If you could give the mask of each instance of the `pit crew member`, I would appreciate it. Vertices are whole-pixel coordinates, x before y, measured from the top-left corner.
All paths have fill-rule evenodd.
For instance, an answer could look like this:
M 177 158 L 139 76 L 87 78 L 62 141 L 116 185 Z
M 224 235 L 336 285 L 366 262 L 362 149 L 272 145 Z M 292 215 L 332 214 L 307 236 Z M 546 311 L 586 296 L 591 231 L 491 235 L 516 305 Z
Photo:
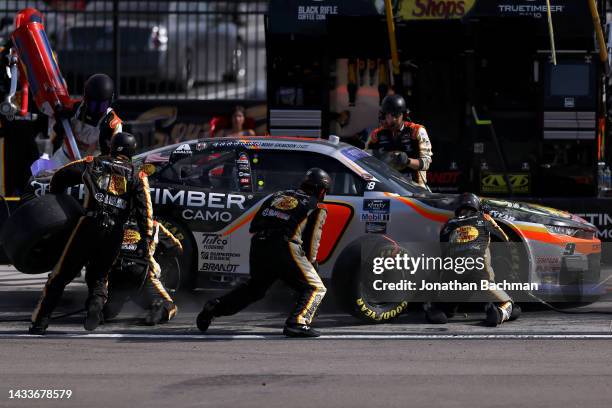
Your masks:
M 133 135 L 126 133 L 119 133 L 112 137 L 110 156 L 88 157 L 73 162 L 59 169 L 53 176 L 50 183 L 50 194 L 62 194 L 67 187 L 83 183 L 86 190 L 84 202 L 85 215 L 80 218 L 67 243 L 59 260 L 46 283 L 41 297 L 31 319 L 32 323 L 29 330 L 30 334 L 44 334 L 48 325 L 50 316 L 62 296 L 65 286 L 76 277 L 84 265 L 88 264 L 86 279 L 89 292 L 86 304 L 87 314 L 84 324 L 85 330 L 93 330 L 101 323 L 103 306 L 107 298 L 107 277 L 112 265 L 120 250 L 123 237 L 124 225 L 132 212 L 136 219 L 141 239 L 138 244 L 139 251 L 144 254 L 149 253 L 153 234 L 152 208 L 147 175 L 143 172 L 138 172 L 130 160 L 136 149 L 136 141 Z
M 374 155 L 386 162 L 399 171 L 411 177 L 414 182 L 426 189 L 427 180 L 426 173 L 432 163 L 432 149 L 429 137 L 424 127 L 419 124 L 405 120 L 409 112 L 404 98 L 399 95 L 388 95 L 382 100 L 380 113 L 383 124 L 371 133 L 366 144 L 365 150 L 371 150 Z
M 450 219 L 442 228 L 440 235 L 443 256 L 470 258 L 475 260 L 479 258 L 483 259 L 484 268 L 475 268 L 462 274 L 457 274 L 452 271 L 448 272 L 452 275 L 451 280 L 464 280 L 473 282 L 482 280 L 495 281 L 494 271 L 491 264 L 491 253 L 490 248 L 491 234 L 495 234 L 500 237 L 506 242 L 510 241 L 506 234 L 490 216 L 482 211 L 479 198 L 472 193 L 464 193 L 460 199 L 459 207 L 455 211 L 455 217 Z M 514 304 L 509 295 L 504 290 L 491 289 L 482 295 L 488 302 L 485 307 L 486 316 L 485 321 L 486 326 L 495 327 L 506 321 L 517 319 L 521 313 L 519 306 Z M 426 319 L 431 323 L 442 324 L 447 322 L 447 318 L 454 313 L 456 305 L 441 303 L 425 303 Z M 459 298 L 468 301 L 475 293 L 464 294 Z M 439 300 L 445 300 L 441 296 Z
M 122 131 L 122 121 L 111 107 L 114 93 L 114 84 L 112 79 L 107 75 L 99 73 L 93 75 L 85 82 L 83 100 L 76 103 L 70 108 L 59 113 L 54 128 L 55 136 L 53 140 L 55 151 L 52 158 L 57 164 L 62 165 L 71 161 L 63 143 L 64 137 L 64 130 L 59 119 L 64 118 L 68 119 L 75 137 L 81 156 L 94 155 L 99 151 L 101 155 L 108 155 L 110 151 L 110 141 L 112 136 Z
M 138 253 L 138 243 L 141 239 L 137 224 L 134 220 L 130 220 L 125 231 L 121 251 L 114 264 L 109 276 L 108 293 L 108 300 L 104 306 L 103 313 L 104 321 L 109 320 L 117 316 L 127 301 L 132 300 L 147 311 L 144 321 L 145 325 L 152 325 L 168 322 L 177 314 L 177 307 L 160 280 L 161 272 L 160 266 L 154 258 L 160 242 L 165 249 L 182 252 L 182 246 L 180 242 L 170 231 L 157 221 L 153 221 L 153 240 L 149 248 L 149 252 L 143 255 Z
M 214 317 L 233 315 L 250 304 L 264 297 L 267 290 L 277 279 L 281 279 L 300 294 L 297 302 L 285 325 L 283 332 L 287 337 L 318 337 L 320 333 L 311 327 L 311 323 L 327 290 L 318 274 L 317 254 L 327 213 L 320 205 L 331 183 L 331 178 L 326 172 L 318 168 L 308 170 L 302 183 L 298 190 L 289 190 L 277 192 L 265 200 L 259 209 L 250 225 L 250 232 L 253 233 L 250 250 L 250 277 L 248 281 L 222 297 L 208 301 L 197 318 L 197 326 L 203 332 L 207 330 Z

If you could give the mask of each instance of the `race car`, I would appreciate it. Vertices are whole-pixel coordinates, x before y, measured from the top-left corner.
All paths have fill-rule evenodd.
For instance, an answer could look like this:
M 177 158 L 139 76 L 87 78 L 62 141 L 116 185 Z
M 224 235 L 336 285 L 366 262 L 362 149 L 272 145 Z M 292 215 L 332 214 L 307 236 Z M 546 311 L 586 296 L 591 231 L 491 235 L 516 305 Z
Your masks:
M 459 196 L 451 194 L 434 194 L 412 183 L 401 174 L 367 152 L 340 142 L 334 136 L 329 140 L 292 137 L 252 137 L 244 138 L 202 139 L 152 150 L 139 155 L 134 159 L 149 176 L 155 216 L 183 243 L 184 253 L 175 263 L 174 278 L 184 287 L 232 286 L 248 276 L 249 224 L 264 199 L 275 191 L 297 187 L 305 173 L 310 167 L 320 167 L 331 175 L 333 182 L 324 203 L 328 213 L 318 254 L 319 273 L 331 286 L 341 307 L 355 316 L 371 322 L 386 322 L 405 311 L 407 299 L 380 299 L 368 289 L 372 279 L 372 268 L 363 267 L 366 258 L 399 250 L 416 256 L 439 251 L 439 233 L 442 225 L 453 215 Z M 566 212 L 536 205 L 482 197 L 483 207 L 513 242 L 493 251 L 493 262 L 497 270 L 505 268 L 505 277 L 520 282 L 538 283 L 538 289 L 531 294 L 541 298 L 580 301 L 594 300 L 605 291 L 599 283 L 601 242 L 596 237 L 596 227 L 582 219 Z M 49 178 L 32 181 L 33 194 L 44 195 Z M 85 191 L 75 187 L 70 194 L 82 200 Z

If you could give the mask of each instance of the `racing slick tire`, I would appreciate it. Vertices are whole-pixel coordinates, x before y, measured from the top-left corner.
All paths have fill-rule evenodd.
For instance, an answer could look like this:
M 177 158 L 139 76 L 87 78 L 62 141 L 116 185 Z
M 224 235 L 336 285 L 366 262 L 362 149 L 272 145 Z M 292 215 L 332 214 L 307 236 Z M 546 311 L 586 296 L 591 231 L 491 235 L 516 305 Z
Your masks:
M 348 245 L 338 258 L 334 266 L 332 277 L 332 289 L 339 307 L 343 311 L 365 322 L 377 324 L 387 322 L 399 316 L 409 305 L 408 299 L 386 302 L 382 302 L 373 298 L 372 292 L 366 289 L 372 284 L 372 278 L 377 276 L 372 273 L 372 258 L 378 256 L 386 256 L 400 252 L 406 252 L 404 248 L 399 247 L 388 241 L 377 237 L 368 237 L 354 242 Z
M 177 254 L 172 251 L 165 251 L 161 250 L 158 260 L 161 270 L 161 279 L 163 286 L 170 290 L 189 289 L 193 289 L 196 285 L 196 274 L 195 276 L 193 265 L 197 265 L 197 254 L 195 250 L 196 247 L 193 236 L 189 230 L 180 223 L 172 220 L 160 217 L 156 219 L 167 228 L 181 243 L 183 250 L 181 254 Z
M 59 259 L 68 240 L 79 219 L 84 213 L 83 207 L 72 196 L 65 194 L 47 194 L 27 201 L 23 204 L 6 220 L 0 233 L 0 241 L 9 259 L 16 269 L 27 274 L 35 274 L 47 272 L 53 268 Z

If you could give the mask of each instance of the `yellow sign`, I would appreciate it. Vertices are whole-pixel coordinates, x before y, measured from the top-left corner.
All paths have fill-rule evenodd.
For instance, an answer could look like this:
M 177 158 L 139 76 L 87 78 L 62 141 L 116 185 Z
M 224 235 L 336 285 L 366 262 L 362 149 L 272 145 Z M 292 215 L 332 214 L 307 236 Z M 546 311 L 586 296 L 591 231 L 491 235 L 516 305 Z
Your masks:
M 464 17 L 473 7 L 477 0 L 403 0 L 398 11 L 398 16 L 404 20 L 437 20 L 460 19 Z
M 504 178 L 503 174 L 486 174 L 481 179 L 481 193 L 509 193 L 508 187 Z M 530 178 L 529 174 L 508 174 L 508 177 L 512 186 L 513 193 L 529 193 L 530 189 Z

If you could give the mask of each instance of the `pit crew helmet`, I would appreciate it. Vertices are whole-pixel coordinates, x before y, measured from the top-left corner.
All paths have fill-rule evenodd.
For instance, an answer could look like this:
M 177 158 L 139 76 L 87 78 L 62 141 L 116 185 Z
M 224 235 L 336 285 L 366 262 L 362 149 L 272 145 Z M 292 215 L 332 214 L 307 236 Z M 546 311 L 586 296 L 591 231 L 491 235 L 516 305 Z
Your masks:
M 120 132 L 111 137 L 111 144 L 110 153 L 112 157 L 124 156 L 131 159 L 136 151 L 137 143 L 135 138 L 132 134 L 125 132 Z
M 300 187 L 301 190 L 308 194 L 318 198 L 319 199 L 323 199 L 326 193 L 329 189 L 331 185 L 331 177 L 323 170 L 319 168 L 312 168 L 307 171 L 303 180 Z
M 394 116 L 404 115 L 409 113 L 406 102 L 401 95 L 393 94 L 395 95 L 387 95 L 382 101 L 380 111 L 382 115 L 390 114 Z
M 85 83 L 84 88 L 84 95 L 83 97 L 87 115 L 98 119 L 102 117 L 110 106 L 113 100 L 114 94 L 114 82 L 107 74 L 99 73 L 89 77 Z
M 479 198 L 475 194 L 469 193 L 463 193 L 459 200 L 459 205 L 455 211 L 455 215 L 458 215 L 461 210 L 465 208 L 468 208 L 478 212 L 481 210 L 481 203 Z

